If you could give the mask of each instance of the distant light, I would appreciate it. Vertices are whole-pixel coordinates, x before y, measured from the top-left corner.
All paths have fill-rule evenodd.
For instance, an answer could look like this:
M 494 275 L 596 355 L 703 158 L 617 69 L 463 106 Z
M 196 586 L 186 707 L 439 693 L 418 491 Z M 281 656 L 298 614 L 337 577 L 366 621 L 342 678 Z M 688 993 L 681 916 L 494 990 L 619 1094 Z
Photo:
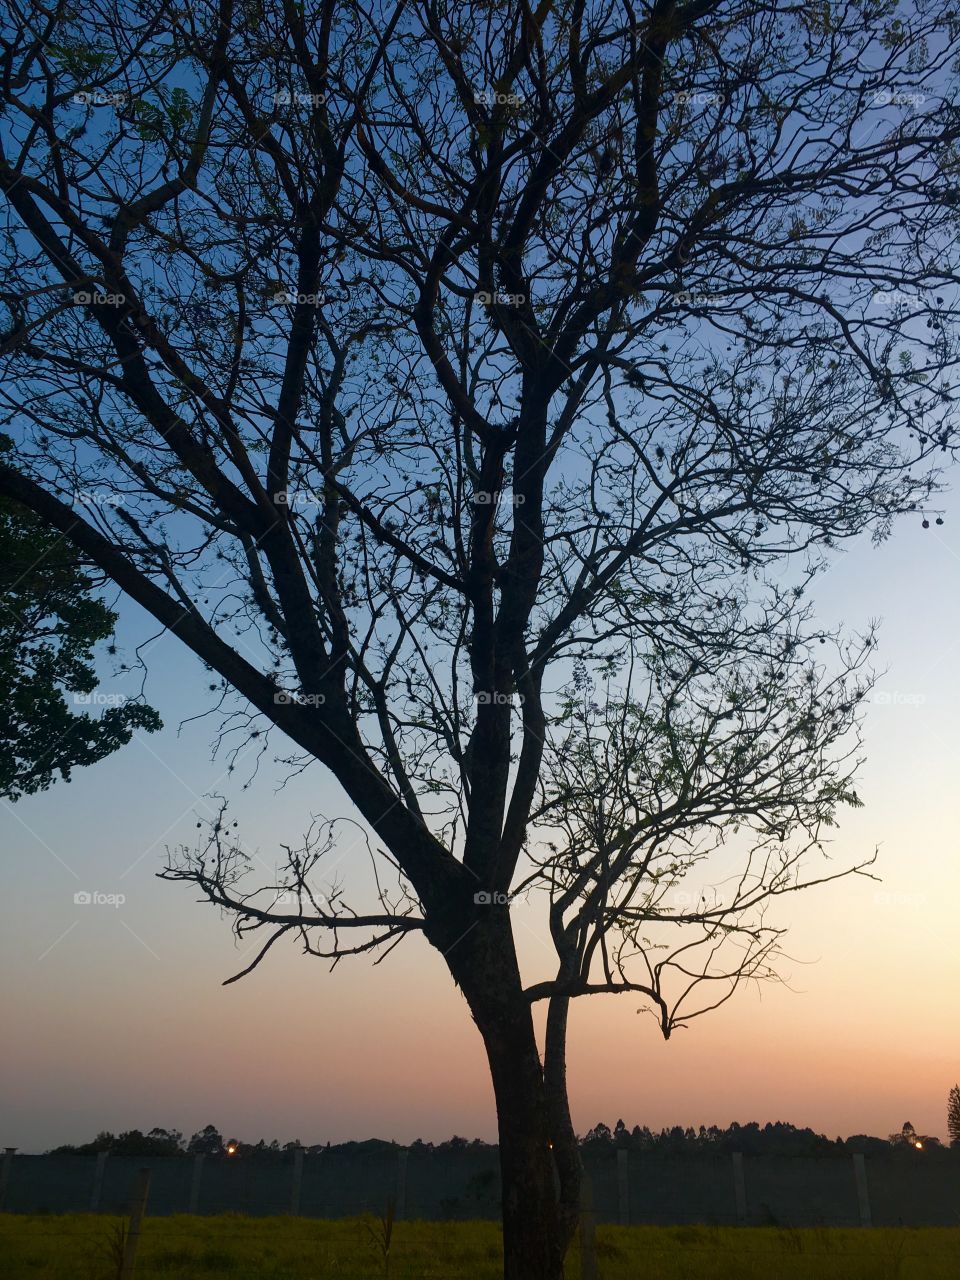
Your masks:
M 235 1144 L 228 1144 L 226 1148 L 227 1155 L 232 1155 L 236 1154 L 237 1148 Z
M 922 1141 L 918 1140 L 914 1144 L 916 1149 L 920 1150 L 923 1146 Z

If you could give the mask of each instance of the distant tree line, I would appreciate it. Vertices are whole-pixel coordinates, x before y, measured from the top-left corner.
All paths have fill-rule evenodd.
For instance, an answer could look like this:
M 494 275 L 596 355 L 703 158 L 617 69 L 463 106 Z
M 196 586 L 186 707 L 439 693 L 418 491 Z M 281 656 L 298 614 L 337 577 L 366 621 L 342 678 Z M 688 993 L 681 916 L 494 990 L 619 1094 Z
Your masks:
M 714 1125 L 696 1128 L 676 1126 L 655 1132 L 644 1126 L 629 1128 L 619 1119 L 613 1129 L 602 1123 L 590 1130 L 579 1142 L 584 1153 L 597 1153 L 609 1148 L 652 1151 L 664 1154 L 727 1153 L 737 1151 L 746 1154 L 784 1155 L 881 1154 L 903 1150 L 947 1150 L 937 1137 L 919 1134 L 908 1120 L 899 1131 L 883 1138 L 862 1134 L 832 1139 L 809 1128 L 800 1128 L 785 1122 L 741 1124 L 734 1122 L 724 1129 Z
M 741 1153 L 792 1156 L 846 1154 L 887 1154 L 893 1151 L 946 1151 L 938 1137 L 918 1133 L 908 1120 L 899 1131 L 884 1138 L 861 1134 L 833 1140 L 808 1128 L 799 1128 L 787 1122 L 731 1124 L 726 1128 L 712 1126 L 662 1128 L 659 1133 L 639 1124 L 630 1129 L 619 1119 L 612 1129 L 602 1121 L 578 1140 L 583 1154 L 596 1155 L 609 1150 L 622 1149 L 674 1155 Z M 304 1144 L 297 1140 L 281 1144 L 276 1140 L 251 1143 L 224 1137 L 214 1125 L 206 1125 L 187 1141 L 179 1130 L 154 1128 L 145 1133 L 135 1129 L 120 1133 L 100 1132 L 93 1141 L 78 1145 L 65 1144 L 52 1149 L 48 1154 L 91 1155 L 105 1151 L 113 1155 L 162 1156 L 190 1156 L 201 1154 L 214 1157 L 281 1160 L 300 1148 L 308 1155 L 329 1151 L 344 1153 L 371 1153 L 401 1145 L 380 1139 L 339 1143 Z M 413 1151 L 451 1152 L 494 1148 L 492 1143 L 456 1136 L 437 1144 L 417 1139 L 410 1146 Z M 951 1147 L 960 1151 L 958 1136 L 951 1132 Z
M 208 1124 L 186 1141 L 181 1131 L 154 1127 L 145 1133 L 135 1128 L 116 1135 L 108 1131 L 101 1132 L 90 1142 L 78 1145 L 66 1144 L 50 1149 L 48 1155 L 95 1155 L 105 1151 L 112 1155 L 163 1156 L 192 1156 L 200 1154 L 217 1157 L 282 1159 L 301 1148 L 308 1154 L 318 1154 L 323 1151 L 366 1153 L 398 1147 L 398 1143 L 380 1139 L 372 1139 L 334 1144 L 329 1143 L 307 1144 L 294 1140 L 281 1144 L 275 1139 L 269 1142 L 261 1139 L 254 1143 L 234 1138 L 225 1138 L 214 1125 Z M 441 1144 L 425 1143 L 418 1139 L 411 1145 L 414 1150 L 458 1151 L 470 1148 L 495 1148 L 481 1140 L 455 1136 Z

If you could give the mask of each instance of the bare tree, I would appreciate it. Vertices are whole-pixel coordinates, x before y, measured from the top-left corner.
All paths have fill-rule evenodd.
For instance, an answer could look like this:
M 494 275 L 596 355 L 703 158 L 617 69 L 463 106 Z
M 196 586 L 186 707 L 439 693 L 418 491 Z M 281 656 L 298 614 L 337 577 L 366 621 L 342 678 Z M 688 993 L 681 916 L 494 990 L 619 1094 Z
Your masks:
M 205 663 L 234 704 L 230 725 L 262 736 L 274 728 L 337 779 L 354 812 L 315 825 L 272 886 L 253 883 L 227 811 L 164 874 L 196 885 L 268 949 L 284 937 L 333 962 L 363 952 L 380 959 L 412 932 L 427 938 L 460 986 L 485 1045 L 498 1110 L 507 1280 L 556 1280 L 576 1221 L 580 1169 L 566 1092 L 565 1041 L 571 999 L 623 991 L 652 1009 L 664 1035 L 775 970 L 783 923 L 769 913 L 781 896 L 868 866 L 823 862 L 826 830 L 856 797 L 857 725 L 873 634 L 850 640 L 818 630 L 804 594 L 833 547 L 912 510 L 929 523 L 939 461 L 952 453 L 959 114 L 949 95 L 960 32 L 938 5 L 787 6 L 746 0 L 450 7 L 442 4 L 124 4 L 95 0 L 83 10 L 14 3 L 4 29 L 1 183 L 10 213 L 3 260 L 5 399 L 19 442 L 15 463 L 0 467 L 0 489 L 52 524 Z M 519 890 L 541 903 L 558 958 L 551 981 L 524 981 L 509 906 Z M 374 895 L 358 903 L 323 870 L 345 822 L 359 822 Z M 91 514 L 74 499 L 94 475 L 117 499 Z M 546 1042 L 538 1045 L 532 1009 L 547 1001 Z

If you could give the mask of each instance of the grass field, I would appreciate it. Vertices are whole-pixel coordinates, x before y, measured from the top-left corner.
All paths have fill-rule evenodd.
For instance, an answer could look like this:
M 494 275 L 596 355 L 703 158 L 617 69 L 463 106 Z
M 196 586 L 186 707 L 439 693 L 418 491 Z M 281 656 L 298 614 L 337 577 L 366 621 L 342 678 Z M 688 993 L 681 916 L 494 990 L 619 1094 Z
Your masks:
M 955 1280 L 960 1274 L 960 1229 L 881 1229 L 877 1230 L 672 1227 L 598 1228 L 597 1247 L 600 1280 L 858 1280 Z M 244 1280 L 381 1280 L 387 1273 L 375 1236 L 379 1225 L 373 1218 L 324 1221 L 296 1218 L 254 1218 L 228 1214 L 220 1217 L 173 1216 L 146 1220 L 138 1254 L 136 1280 L 216 1280 L 217 1276 Z M 116 1280 L 119 1220 L 97 1215 L 0 1215 L 0 1275 L 5 1280 Z M 390 1254 L 389 1280 L 499 1280 L 501 1234 L 496 1223 L 396 1223 Z M 580 1280 L 579 1257 L 575 1247 L 567 1263 L 566 1280 Z

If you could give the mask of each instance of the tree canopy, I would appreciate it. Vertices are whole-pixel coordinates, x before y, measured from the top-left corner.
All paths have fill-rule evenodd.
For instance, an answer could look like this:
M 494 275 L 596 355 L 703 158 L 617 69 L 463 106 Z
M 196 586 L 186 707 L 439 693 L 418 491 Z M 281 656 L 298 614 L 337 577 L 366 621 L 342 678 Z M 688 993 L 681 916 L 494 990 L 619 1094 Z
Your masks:
M 95 763 L 129 742 L 135 729 L 151 732 L 162 727 L 156 710 L 137 701 L 108 705 L 98 716 L 83 712 L 99 682 L 93 663 L 95 646 L 111 638 L 117 617 L 93 592 L 94 581 L 73 546 L 26 507 L 0 497 L 0 795 L 15 801 L 22 795 L 47 789 L 58 777 L 68 781 L 74 768 Z

